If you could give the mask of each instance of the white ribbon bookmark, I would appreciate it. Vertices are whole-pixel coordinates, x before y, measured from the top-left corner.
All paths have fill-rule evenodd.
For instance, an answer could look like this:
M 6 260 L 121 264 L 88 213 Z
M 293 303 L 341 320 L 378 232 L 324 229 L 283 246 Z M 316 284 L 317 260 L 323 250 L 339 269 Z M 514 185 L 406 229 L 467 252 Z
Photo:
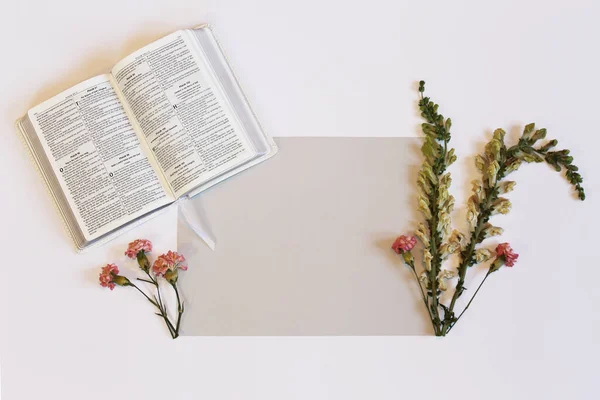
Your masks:
M 187 224 L 206 245 L 214 252 L 216 245 L 216 241 L 208 223 L 208 219 L 199 201 L 191 202 L 192 199 L 187 196 L 179 200 L 178 205 L 184 220 Z

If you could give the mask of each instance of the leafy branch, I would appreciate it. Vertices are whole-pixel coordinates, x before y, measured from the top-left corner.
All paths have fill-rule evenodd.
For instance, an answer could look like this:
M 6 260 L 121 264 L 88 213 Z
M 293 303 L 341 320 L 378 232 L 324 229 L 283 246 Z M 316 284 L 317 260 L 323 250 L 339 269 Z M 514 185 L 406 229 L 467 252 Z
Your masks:
M 411 268 L 421 288 L 424 304 L 428 309 L 435 335 L 444 337 L 461 317 L 469 306 L 490 274 L 499 270 L 502 265 L 513 266 L 518 256 L 507 243 L 500 244 L 495 251 L 477 246 L 487 238 L 503 234 L 503 229 L 490 223 L 491 216 L 498 214 L 508 214 L 513 206 L 509 199 L 501 196 L 512 191 L 517 183 L 504 179 L 525 163 L 547 163 L 559 172 L 565 169 L 565 175 L 581 200 L 585 199 L 583 180 L 568 149 L 550 151 L 558 145 L 556 138 L 541 145 L 537 143 L 546 138 L 546 128 L 536 129 L 534 123 L 526 125 L 518 143 L 510 147 L 505 145 L 505 133 L 501 128 L 494 131 L 493 138 L 486 144 L 484 154 L 476 156 L 475 163 L 482 175 L 480 180 L 473 181 L 473 194 L 467 202 L 467 217 L 470 228 L 468 239 L 455 229 L 451 234 L 451 213 L 454 207 L 454 199 L 448 192 L 451 182 L 450 174 L 447 169 L 456 159 L 453 149 L 449 149 L 451 120 L 438 113 L 439 106 L 424 95 L 425 81 L 420 81 L 419 86 L 419 107 L 425 122 L 422 127 L 425 138 L 422 150 L 424 161 L 418 176 L 419 193 L 419 209 L 425 217 L 425 224 L 420 224 L 415 233 L 424 245 L 423 272 L 419 278 L 411 252 L 415 242 L 413 238 L 401 235 L 392 246 Z M 461 313 L 456 317 L 455 308 L 458 300 L 465 291 L 466 274 L 469 268 L 495 258 L 485 277 Z M 457 276 L 458 280 L 448 306 L 440 302 L 440 294 L 448 288 L 445 281 Z M 456 272 L 442 268 L 443 261 L 453 253 L 458 253 L 460 261 Z M 427 297 L 423 291 L 423 285 L 426 289 Z

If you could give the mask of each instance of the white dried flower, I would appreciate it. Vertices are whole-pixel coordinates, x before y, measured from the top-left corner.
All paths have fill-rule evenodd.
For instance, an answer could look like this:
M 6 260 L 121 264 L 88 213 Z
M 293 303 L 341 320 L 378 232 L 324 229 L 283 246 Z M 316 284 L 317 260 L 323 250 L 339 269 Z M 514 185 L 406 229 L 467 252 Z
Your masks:
M 485 153 L 489 160 L 498 160 L 499 158 L 500 150 L 502 147 L 502 142 L 496 139 L 492 139 L 486 146 L 485 149 Z
M 491 224 L 487 223 L 484 227 L 484 237 L 487 238 L 501 235 L 503 232 L 503 228 L 499 227 L 492 226 Z
M 418 175 L 418 179 L 417 182 L 420 187 L 425 194 L 430 195 L 432 190 L 432 188 L 428 178 L 426 174 L 422 171 L 420 171 Z
M 460 248 L 459 244 L 455 242 L 445 242 L 440 248 L 441 255 L 443 259 L 445 259 L 450 255 L 458 251 Z
M 477 169 L 482 173 L 484 172 L 486 163 L 486 158 L 481 155 L 477 155 L 475 158 L 475 164 Z
M 503 181 L 499 186 L 499 193 L 502 194 L 508 193 L 514 190 L 515 185 L 516 187 L 516 182 L 514 181 Z
M 428 249 L 424 249 L 423 256 L 423 262 L 427 271 L 430 271 L 431 269 L 431 263 L 433 258 L 429 250 Z
M 452 233 L 449 238 L 449 242 L 452 242 L 457 244 L 459 248 L 461 248 L 465 245 L 466 237 L 462 233 L 457 230 L 453 230 Z
M 427 229 L 423 223 L 420 223 L 416 231 L 415 232 L 415 236 L 416 236 L 420 239 L 424 246 L 428 247 L 429 245 L 429 239 L 427 234 L 428 230 Z
M 488 167 L 487 171 L 486 171 L 488 183 L 489 187 L 494 187 L 496 183 L 497 177 L 498 172 L 500 168 L 498 163 L 495 159 Z
M 444 187 L 449 188 L 451 184 L 452 180 L 451 178 L 451 174 L 448 172 L 441 176 L 440 179 L 439 184 Z
M 455 200 L 453 196 L 451 195 L 450 194 L 444 204 L 442 204 L 442 208 L 446 210 L 446 212 L 450 214 L 453 210 L 455 205 Z
M 471 230 L 475 228 L 477 221 L 479 213 L 478 207 L 475 202 L 472 196 L 468 201 L 467 206 L 467 219 Z
M 422 170 L 425 175 L 429 180 L 432 184 L 437 184 L 438 180 L 436 175 L 435 175 L 431 166 L 431 165 L 426 162 L 422 165 Z
M 421 199 L 419 199 L 419 211 L 421 211 L 426 219 L 431 219 L 432 217 L 431 212 L 427 203 Z
M 475 257 L 476 263 L 480 263 L 488 261 L 494 255 L 494 251 L 484 248 L 480 248 L 475 251 Z
M 438 224 L 437 229 L 441 232 L 443 232 L 447 230 L 450 225 L 451 221 L 450 215 L 444 210 L 441 210 L 439 216 Z
M 495 203 L 494 201 L 494 206 L 492 214 L 507 214 L 511 211 L 512 206 L 511 202 L 508 199 L 504 198 L 499 198 Z
M 472 183 L 472 188 L 475 198 L 478 203 L 482 201 L 483 199 L 484 194 L 483 189 L 483 184 L 484 183 L 479 180 L 473 180 Z
M 439 186 L 438 195 L 438 205 L 440 205 L 441 206 L 447 199 L 449 195 L 448 190 L 448 188 L 444 186 Z
M 438 288 L 442 291 L 443 291 L 447 290 L 447 286 L 446 281 L 453 278 L 457 276 L 456 272 L 455 271 L 445 270 L 441 270 L 438 275 L 437 278 L 438 284 Z
M 424 286 L 427 288 L 429 287 L 429 279 L 428 275 L 425 271 L 420 275 L 419 280 L 423 285 Z

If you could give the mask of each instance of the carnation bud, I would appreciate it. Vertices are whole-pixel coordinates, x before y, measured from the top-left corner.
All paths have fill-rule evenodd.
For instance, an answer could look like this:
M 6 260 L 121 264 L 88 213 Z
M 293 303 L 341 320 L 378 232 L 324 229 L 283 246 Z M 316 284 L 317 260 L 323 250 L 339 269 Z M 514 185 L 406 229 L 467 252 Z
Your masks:
M 409 251 L 401 254 L 401 255 L 406 263 L 412 267 L 414 264 L 414 258 L 411 252 Z
M 149 272 L 150 268 L 150 263 L 144 251 L 139 251 L 136 256 L 138 264 L 143 271 L 148 272 Z
M 130 286 L 131 284 L 131 283 L 128 278 L 118 275 L 114 275 L 112 281 L 116 284 L 120 286 Z
M 492 273 L 498 271 L 504 264 L 504 257 L 502 256 L 498 257 L 497 257 L 495 261 L 491 264 L 490 269 L 490 273 Z
M 177 282 L 178 276 L 177 269 L 172 270 L 170 269 L 165 272 L 164 277 L 169 283 L 174 284 Z

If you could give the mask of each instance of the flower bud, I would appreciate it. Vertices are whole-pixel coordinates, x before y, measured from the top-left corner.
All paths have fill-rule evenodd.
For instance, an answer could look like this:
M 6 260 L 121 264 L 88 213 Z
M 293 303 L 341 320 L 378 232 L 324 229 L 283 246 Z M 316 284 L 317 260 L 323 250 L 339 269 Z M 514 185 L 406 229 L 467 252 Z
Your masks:
M 541 151 L 546 151 L 554 147 L 558 144 L 558 141 L 555 139 L 553 139 L 540 148 Z
M 547 129 L 543 128 L 536 131 L 535 132 L 531 138 L 531 141 L 534 142 L 538 140 L 543 139 L 546 137 L 546 130 Z
M 535 128 L 535 124 L 534 123 L 530 123 L 524 127 L 524 130 L 522 136 L 523 139 L 529 139 L 531 136 Z
M 449 166 L 453 164 L 457 159 L 457 157 L 453 148 L 449 150 L 446 155 L 446 165 Z
M 494 131 L 493 136 L 494 140 L 498 141 L 500 144 L 504 143 L 505 132 L 503 129 L 499 128 Z
M 519 158 L 528 163 L 539 163 L 544 161 L 543 157 L 538 154 L 534 152 L 530 154 L 524 154 Z

